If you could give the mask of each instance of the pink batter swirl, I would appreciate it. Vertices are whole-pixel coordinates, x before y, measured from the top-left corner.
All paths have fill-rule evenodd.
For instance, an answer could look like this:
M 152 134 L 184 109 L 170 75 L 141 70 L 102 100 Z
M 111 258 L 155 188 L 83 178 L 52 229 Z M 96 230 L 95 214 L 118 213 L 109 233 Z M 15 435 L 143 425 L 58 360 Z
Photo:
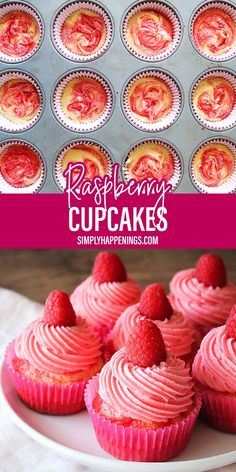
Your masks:
M 211 330 L 204 338 L 199 350 L 195 358 L 193 366 L 193 376 L 203 385 L 220 392 L 226 392 L 235 394 L 236 390 L 236 340 L 228 337 L 225 333 L 225 327 L 224 325 Z
M 93 15 L 89 15 L 81 11 L 77 20 L 73 24 L 69 24 L 65 21 L 62 27 L 61 34 L 62 41 L 66 47 L 76 53 L 82 55 L 89 55 L 96 51 L 102 38 L 105 27 L 106 29 L 105 23 L 102 17 L 95 14 Z
M 144 54 L 149 56 L 158 54 L 167 49 L 171 43 L 173 39 L 173 26 L 171 21 L 164 14 L 157 12 L 153 10 L 142 10 L 131 19 L 132 23 L 129 30 L 131 36 L 134 43 L 135 47 L 139 50 Z
M 234 168 L 234 160 L 230 154 L 221 149 L 218 149 L 217 146 L 212 145 L 212 147 L 208 147 L 203 151 L 200 162 L 197 166 L 197 170 L 202 183 L 210 187 L 217 186 L 221 184 L 225 181 L 232 175 Z
M 36 114 L 40 106 L 40 97 L 38 92 L 35 86 L 31 83 L 25 80 L 14 79 L 5 83 L 0 89 L 0 95 L 1 99 L 0 108 L 3 112 L 7 112 L 8 109 L 11 108 L 13 114 L 18 118 L 26 118 Z
M 78 315 L 86 319 L 89 324 L 95 326 L 105 325 L 109 330 L 113 325 L 122 312 L 129 306 L 138 302 L 141 294 L 141 290 L 135 282 L 134 280 L 130 279 L 124 282 L 116 282 L 102 283 L 100 284 L 94 280 L 92 276 L 90 276 L 74 290 L 71 296 L 71 302 L 76 313 Z
M 54 326 L 47 323 L 40 318 L 29 325 L 23 334 L 17 337 L 15 341 L 15 353 L 17 358 L 26 360 L 35 368 L 41 371 L 52 373 L 71 373 L 89 370 L 99 359 L 101 355 L 101 344 L 98 336 L 92 332 L 84 320 L 78 319 L 76 326 Z
M 224 80 L 221 84 L 213 85 L 212 90 L 201 93 L 197 101 L 197 105 L 200 110 L 204 113 L 209 120 L 222 120 L 226 118 L 231 112 L 234 106 L 235 102 L 235 94 L 232 86 Z
M 166 423 L 187 412 L 192 405 L 194 400 L 193 382 L 188 369 L 183 361 L 177 358 L 169 357 L 166 362 L 162 362 L 159 366 L 154 365 L 147 368 L 138 367 L 127 361 L 125 347 L 114 354 L 110 361 L 104 366 L 99 376 L 99 394 L 102 400 L 121 414 L 121 415 L 146 422 L 153 422 Z
M 234 45 L 236 38 L 236 26 L 233 19 L 229 14 L 222 9 L 212 7 L 199 14 L 194 22 L 193 29 L 193 33 L 196 44 L 203 51 L 215 56 L 225 53 Z
M 165 117 L 171 110 L 172 106 L 172 95 L 170 89 L 166 83 L 162 80 L 158 78 L 152 77 L 148 77 L 143 80 L 143 82 L 139 82 L 134 88 L 130 94 L 129 99 L 130 105 L 132 112 L 142 117 L 146 118 L 150 122 L 155 122 L 159 121 Z
M 229 282 L 225 287 L 219 288 L 207 287 L 200 283 L 194 275 L 195 273 L 195 269 L 190 269 L 177 272 L 172 279 L 170 283 L 170 289 L 171 293 L 170 298 L 171 303 L 174 308 L 196 324 L 209 329 L 213 327 L 222 325 L 228 317 L 232 307 L 236 302 L 236 286 Z
M 162 180 L 163 179 L 170 180 L 173 175 L 174 171 L 174 162 L 173 158 L 169 152 L 169 157 L 167 161 L 165 157 L 159 156 L 154 156 L 150 154 L 146 154 L 140 157 L 132 168 L 132 177 L 140 180 L 146 178 Z
M 175 311 L 170 319 L 165 319 L 164 321 L 154 320 L 153 321 L 159 328 L 162 334 L 166 347 L 178 357 L 185 356 L 191 353 L 195 343 L 196 339 L 194 330 L 187 320 L 183 317 L 181 313 Z M 116 351 L 127 344 L 128 338 L 132 330 L 139 320 L 144 318 L 139 311 L 139 305 L 134 305 L 127 308 L 117 320 L 113 328 L 112 332 L 113 344 Z
M 21 11 L 17 11 L 15 12 L 11 12 L 7 14 L 0 19 L 0 48 L 1 52 L 6 54 L 6 55 L 18 57 L 23 57 L 29 54 L 35 47 L 38 41 L 39 40 L 34 39 L 39 36 L 39 28 L 38 24 L 36 20 L 33 16 L 28 13 Z
M 3 177 L 8 183 L 14 187 L 24 187 L 29 186 L 33 182 L 37 180 L 40 174 L 41 166 L 41 162 L 39 156 L 32 149 L 25 145 L 21 144 L 12 144 L 6 148 L 0 156 L 0 171 Z
M 94 119 L 101 115 L 105 108 L 107 103 L 107 96 L 106 92 L 104 88 L 97 80 L 90 78 L 78 78 L 73 86 L 71 99 L 69 104 L 67 107 L 68 111 L 74 113 L 78 119 L 82 121 L 90 119 Z

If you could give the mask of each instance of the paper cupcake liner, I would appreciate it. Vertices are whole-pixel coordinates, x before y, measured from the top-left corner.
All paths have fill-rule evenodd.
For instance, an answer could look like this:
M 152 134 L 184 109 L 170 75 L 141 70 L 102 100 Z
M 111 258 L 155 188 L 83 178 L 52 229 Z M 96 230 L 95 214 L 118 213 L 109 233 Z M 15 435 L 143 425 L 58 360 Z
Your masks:
M 114 100 L 114 95 L 111 86 L 104 77 L 97 73 L 91 70 L 79 70 L 74 72 L 70 72 L 60 79 L 56 86 L 54 90 L 53 97 L 53 110 L 56 117 L 59 122 L 66 128 L 73 131 L 80 132 L 91 132 L 103 126 L 109 119 L 112 113 L 113 104 Z M 71 80 L 79 77 L 87 77 L 95 79 L 103 86 L 106 92 L 107 98 L 107 104 L 101 116 L 96 119 L 92 121 L 86 122 L 76 122 L 69 118 L 63 111 L 61 104 L 61 99 L 64 88 Z
M 5 364 L 14 386 L 20 399 L 29 407 L 41 413 L 60 415 L 65 415 L 79 412 L 79 411 L 85 407 L 84 400 L 84 392 L 87 381 L 83 381 L 62 386 L 42 383 L 32 380 L 20 373 L 15 371 L 13 367 L 12 362 L 15 356 L 14 341 L 12 341 L 7 348 L 5 358 Z
M 201 390 L 203 402 L 202 404 L 201 415 L 204 421 L 214 428 L 221 431 L 231 433 L 236 433 L 236 394 L 223 393 L 212 390 L 202 386 Z
M 204 4 L 194 12 L 193 16 L 190 23 L 190 38 L 194 47 L 201 56 L 211 61 L 217 62 L 218 61 L 225 61 L 233 58 L 236 54 L 236 44 L 227 52 L 223 54 L 215 56 L 216 55 L 211 55 L 201 50 L 194 40 L 194 36 L 193 31 L 194 23 L 197 18 L 199 14 L 211 8 L 219 8 L 231 16 L 236 25 L 236 8 L 232 4 L 225 2 L 218 2 L 210 1 L 208 2 L 204 2 Z
M 121 35 L 124 44 L 127 50 L 133 55 L 139 59 L 150 62 L 156 61 L 160 61 L 166 59 L 170 56 L 176 51 L 180 44 L 182 37 L 182 28 L 180 19 L 177 14 L 173 7 L 163 2 L 144 2 L 142 1 L 137 4 L 129 9 L 125 14 L 122 26 Z M 153 10 L 166 16 L 171 22 L 173 26 L 173 39 L 170 45 L 163 51 L 157 54 L 151 56 L 139 53 L 130 45 L 128 40 L 127 35 L 128 24 L 133 15 L 140 11 L 149 9 Z
M 121 171 L 122 169 L 122 174 L 126 182 L 130 179 L 128 170 L 126 167 L 126 162 L 130 156 L 131 152 L 135 151 L 140 145 L 148 143 L 153 144 L 158 144 L 162 145 L 170 151 L 173 157 L 174 161 L 174 173 L 172 177 L 168 181 L 168 183 L 172 185 L 172 192 L 176 189 L 180 182 L 182 178 L 183 174 L 183 164 L 180 156 L 176 149 L 169 143 L 163 140 L 155 139 L 147 139 L 138 142 L 130 149 L 129 150 L 123 161 Z
M 64 191 L 65 190 L 66 180 L 62 172 L 62 165 L 63 159 L 66 153 L 69 149 L 73 149 L 75 146 L 80 145 L 89 145 L 96 148 L 97 149 L 101 152 L 103 153 L 107 160 L 108 166 L 108 175 L 110 176 L 112 172 L 113 159 L 108 151 L 104 146 L 97 142 L 92 140 L 83 140 L 79 139 L 81 140 L 76 140 L 69 143 L 61 148 L 56 158 L 54 166 L 54 173 L 56 181 L 57 184 L 62 191 Z
M 179 454 L 187 446 L 201 406 L 201 395 L 196 393 L 195 406 L 192 411 L 186 418 L 171 425 L 155 430 L 149 430 L 128 426 L 128 427 L 114 423 L 97 414 L 92 406 L 93 400 L 98 391 L 99 375 L 89 381 L 85 391 L 85 401 L 96 435 L 98 441 L 101 447 L 116 458 L 128 461 L 149 462 L 153 462 L 166 461 Z
M 180 86 L 175 79 L 168 73 L 161 70 L 150 69 L 139 72 L 129 79 L 125 86 L 123 93 L 122 106 L 124 114 L 126 118 L 131 124 L 137 128 L 147 132 L 155 132 L 162 131 L 172 126 L 179 116 L 181 112 L 182 106 L 182 94 Z M 140 119 L 136 118 L 130 109 L 128 99 L 130 90 L 135 81 L 144 77 L 154 77 L 163 80 L 169 87 L 171 91 L 173 99 L 172 108 L 169 114 L 163 119 L 157 122 L 151 123 L 144 122 Z
M 8 146 L 16 144 L 21 144 L 29 148 L 35 152 L 39 158 L 41 163 L 41 174 L 37 180 L 37 181 L 30 185 L 25 187 L 15 187 L 9 184 L 3 177 L 0 170 L 0 193 L 7 194 L 27 194 L 38 193 L 42 186 L 45 180 L 46 176 L 46 166 L 43 158 L 41 154 L 34 146 L 29 143 L 25 141 L 16 139 L 17 140 L 10 140 L 4 141 L 0 143 L 0 155 Z
M 236 191 L 236 143 L 228 139 L 224 138 L 211 138 L 201 143 L 198 147 L 194 152 L 190 160 L 190 166 L 189 170 L 191 179 L 193 184 L 201 193 L 216 194 L 227 194 L 232 193 Z M 203 184 L 195 177 L 193 167 L 194 159 L 196 154 L 198 150 L 203 148 L 207 144 L 212 144 L 210 143 L 222 144 L 227 146 L 233 154 L 235 158 L 234 169 L 232 174 L 227 181 L 222 184 L 215 186 L 209 187 Z
M 109 14 L 105 9 L 105 8 L 93 2 L 74 2 L 73 2 L 64 7 L 58 12 L 54 21 L 52 32 L 52 36 L 54 44 L 57 50 L 66 58 L 73 61 L 80 62 L 86 62 L 94 60 L 100 57 L 107 51 L 111 44 L 113 36 L 113 27 L 112 20 Z M 61 36 L 61 30 L 64 23 L 68 16 L 74 12 L 80 10 L 81 8 L 85 8 L 90 10 L 98 14 L 103 18 L 106 28 L 106 39 L 104 44 L 95 52 L 86 56 L 74 53 L 67 48 L 62 41 Z
M 198 115 L 197 111 L 194 107 L 193 102 L 193 96 L 196 88 L 202 80 L 211 77 L 219 77 L 227 80 L 231 85 L 234 91 L 236 98 L 236 74 L 232 71 L 220 69 L 211 69 L 211 71 L 205 73 L 200 76 L 195 82 L 192 87 L 191 94 L 191 106 L 192 112 L 195 118 L 199 123 L 201 125 L 205 127 L 214 131 L 223 131 L 231 128 L 236 125 L 236 100 L 232 110 L 228 116 L 224 119 L 219 121 L 213 122 L 205 119 Z
M 24 56 L 20 57 L 16 57 L 8 55 L 0 51 L 0 61 L 11 63 L 18 63 L 24 61 L 28 59 L 35 54 L 40 47 L 43 39 L 44 32 L 43 21 L 41 16 L 35 8 L 28 4 L 21 2 L 11 2 L 3 5 L 0 9 L 0 20 L 4 16 L 9 13 L 18 11 L 25 12 L 29 14 L 34 17 L 38 24 L 39 28 L 40 37 L 38 42 L 35 46 L 33 50 Z
M 29 74 L 24 72 L 12 71 L 6 71 L 0 74 L 0 89 L 7 82 L 13 79 L 23 79 L 29 82 L 35 86 L 39 95 L 41 104 L 37 112 L 34 117 L 29 120 L 22 123 L 15 123 L 11 121 L 0 113 L 0 129 L 6 132 L 21 132 L 34 126 L 38 121 L 42 114 L 43 108 L 43 93 L 41 88 L 38 82 Z

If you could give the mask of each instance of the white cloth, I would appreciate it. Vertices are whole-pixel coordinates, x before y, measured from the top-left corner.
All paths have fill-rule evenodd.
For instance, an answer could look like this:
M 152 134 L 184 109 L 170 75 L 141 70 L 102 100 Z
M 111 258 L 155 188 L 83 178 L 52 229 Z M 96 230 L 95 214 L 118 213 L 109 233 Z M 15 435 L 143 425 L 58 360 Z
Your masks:
M 30 438 L 12 423 L 0 407 L 0 472 L 50 472 L 54 470 L 58 472 L 85 472 L 83 471 L 98 472 L 94 469 L 92 470 L 80 465 L 74 461 L 58 456 L 49 449 L 45 448 Z M 19 334 L 30 322 L 41 314 L 42 310 L 42 306 L 26 298 L 19 294 L 9 290 L 0 288 L 0 358 L 2 358 L 6 344 L 17 334 Z M 234 465 L 219 469 L 218 472 L 236 472 L 236 463 Z

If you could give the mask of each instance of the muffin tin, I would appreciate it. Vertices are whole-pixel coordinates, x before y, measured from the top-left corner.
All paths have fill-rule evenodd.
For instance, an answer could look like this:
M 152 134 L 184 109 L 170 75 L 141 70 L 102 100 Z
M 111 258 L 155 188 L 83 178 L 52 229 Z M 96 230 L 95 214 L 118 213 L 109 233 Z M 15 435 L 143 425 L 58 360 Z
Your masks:
M 163 140 L 176 148 L 183 164 L 182 178 L 174 189 L 174 193 L 195 193 L 200 191 L 192 182 L 190 170 L 190 161 L 194 151 L 207 139 L 221 138 L 235 140 L 235 127 L 221 130 L 207 129 L 202 123 L 198 123 L 191 110 L 191 88 L 199 76 L 212 69 L 231 71 L 236 74 L 236 64 L 232 54 L 227 56 L 224 61 L 210 60 L 202 56 L 195 48 L 191 39 L 191 23 L 197 9 L 201 8 L 203 4 L 198 1 L 175 0 L 158 3 L 173 9 L 179 20 L 181 27 L 178 43 L 170 55 L 163 55 L 159 61 L 144 59 L 135 55 L 125 47 L 122 31 L 127 12 L 138 4 L 125 0 L 114 2 L 107 0 L 89 3 L 96 3 L 105 10 L 110 19 L 109 41 L 99 57 L 93 57 L 88 60 L 79 62 L 73 58 L 64 57 L 62 50 L 56 48 L 53 32 L 55 21 L 60 11 L 76 2 L 69 2 L 62 4 L 57 0 L 40 0 L 33 0 L 29 2 L 2 2 L 0 9 L 13 3 L 21 3 L 36 10 L 42 19 L 42 34 L 43 40 L 38 50 L 26 60 L 19 62 L 0 61 L 1 72 L 18 71 L 35 77 L 42 88 L 43 102 L 43 113 L 31 128 L 21 132 L 0 131 L 0 142 L 8 139 L 25 141 L 33 144 L 41 153 L 47 165 L 46 177 L 39 193 L 57 193 L 62 191 L 55 176 L 55 164 L 62 148 L 77 139 L 94 141 L 107 149 L 114 162 L 123 163 L 130 149 L 138 142 L 150 139 Z M 60 78 L 79 71 L 98 74 L 106 80 L 111 90 L 111 104 L 112 112 L 100 128 L 80 132 L 76 130 L 68 129 L 56 119 L 53 109 L 53 92 Z M 123 95 L 125 85 L 138 73 L 143 73 L 154 68 L 159 74 L 166 73 L 175 78 L 181 92 L 181 100 L 178 118 L 164 129 L 159 131 L 137 129 L 126 117 L 123 111 Z M 227 4 L 236 9 L 236 1 L 227 2 Z M 121 172 L 122 179 L 125 173 Z

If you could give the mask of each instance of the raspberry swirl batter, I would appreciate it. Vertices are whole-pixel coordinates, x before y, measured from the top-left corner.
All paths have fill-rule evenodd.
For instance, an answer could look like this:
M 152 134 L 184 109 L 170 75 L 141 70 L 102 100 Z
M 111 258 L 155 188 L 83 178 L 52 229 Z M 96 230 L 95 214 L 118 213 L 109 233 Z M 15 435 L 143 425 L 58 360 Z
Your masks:
M 172 23 L 168 18 L 168 17 L 161 13 L 153 10 L 142 10 L 134 14 L 128 22 L 126 37 L 131 47 L 137 52 L 147 56 L 157 55 L 167 49 L 173 40 L 173 27 Z
M 16 122 L 27 121 L 33 118 L 37 113 L 40 106 L 40 97 L 38 92 L 35 86 L 30 82 L 26 80 L 18 79 L 13 79 L 4 83 L 0 89 L 0 113 L 11 121 Z
M 106 39 L 106 26 L 103 18 L 98 14 L 87 9 L 81 9 L 81 10 L 74 12 L 66 18 L 61 30 L 61 38 L 63 43 L 71 52 L 86 56 L 95 53 L 98 49 L 102 47 Z
M 193 104 L 198 114 L 204 118 L 209 121 L 219 121 L 225 119 L 231 112 L 235 104 L 235 94 L 234 90 L 232 86 L 226 79 L 218 77 L 213 77 L 204 79 L 198 84 L 194 92 L 193 99 Z
M 170 180 L 174 173 L 174 160 L 172 155 L 168 148 L 160 144 L 151 142 L 141 144 L 135 149 L 131 152 L 125 164 L 125 167 L 128 172 L 130 178 L 134 178 L 138 180 L 145 178 L 154 178 L 160 180 L 164 179 L 168 181 Z
M 194 173 L 196 178 L 200 180 L 201 183 L 209 187 L 217 186 L 222 184 L 230 178 L 233 172 L 234 168 L 234 157 L 229 148 L 224 145 L 211 143 L 205 146 L 196 153 L 193 164 Z
M 172 106 L 172 96 L 169 86 L 162 80 L 155 77 L 144 77 L 135 81 L 130 90 L 128 99 L 130 108 L 139 120 L 150 123 L 159 121 L 164 119 L 171 110 Z
M 61 101 L 64 112 L 70 118 L 75 121 L 85 122 L 95 120 L 103 113 L 107 103 L 107 96 L 106 91 L 99 81 L 93 78 L 85 77 L 79 77 L 71 80 L 65 87 L 63 91 Z
M 196 44 L 202 52 L 215 56 L 221 55 L 227 52 L 235 45 L 236 39 L 236 26 L 231 16 L 220 8 L 209 8 L 198 15 L 193 26 L 193 35 Z
M 26 187 L 36 182 L 39 177 L 41 173 L 41 164 L 39 156 L 32 149 L 27 146 L 23 144 L 12 144 L 7 147 L 0 155 L 0 170 L 3 178 L 12 186 L 17 188 L 20 187 Z
M 90 179 L 96 176 L 105 176 L 108 172 L 108 162 L 106 157 L 101 150 L 97 146 L 90 144 L 79 144 L 74 147 L 66 152 L 63 159 L 62 164 L 62 173 L 66 169 L 68 164 L 71 162 L 75 163 L 78 162 L 83 162 L 86 166 L 86 171 L 85 178 Z M 74 170 L 74 178 L 76 179 L 79 171 Z
M 5 54 L 9 56 L 16 57 L 23 57 L 31 53 L 39 41 L 40 37 L 39 25 L 34 17 L 28 13 L 21 11 L 14 11 L 16 12 L 11 12 L 3 16 L 0 20 L 0 51 Z

